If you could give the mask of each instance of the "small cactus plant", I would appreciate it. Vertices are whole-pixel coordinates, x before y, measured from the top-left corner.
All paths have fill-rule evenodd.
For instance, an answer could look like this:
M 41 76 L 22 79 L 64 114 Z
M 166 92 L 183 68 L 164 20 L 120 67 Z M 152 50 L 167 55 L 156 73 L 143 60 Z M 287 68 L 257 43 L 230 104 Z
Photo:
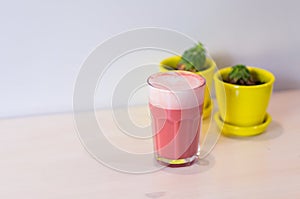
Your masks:
M 198 44 L 191 48 L 185 51 L 182 56 L 177 66 L 177 69 L 182 70 L 190 71 L 192 72 L 196 72 L 205 70 L 205 69 L 209 67 L 206 64 L 206 53 L 207 55 L 205 48 L 204 48 L 202 43 L 199 42 Z
M 232 71 L 229 73 L 227 81 L 228 83 L 240 85 L 254 85 L 261 84 L 261 82 L 257 81 L 255 81 L 253 76 L 245 65 L 243 65 L 239 64 L 232 67 Z

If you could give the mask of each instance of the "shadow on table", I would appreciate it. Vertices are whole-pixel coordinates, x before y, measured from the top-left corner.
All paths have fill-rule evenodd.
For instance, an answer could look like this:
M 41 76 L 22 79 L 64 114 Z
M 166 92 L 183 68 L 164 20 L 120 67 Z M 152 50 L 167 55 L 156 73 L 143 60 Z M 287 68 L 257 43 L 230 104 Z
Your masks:
M 284 130 L 283 129 L 279 122 L 274 121 L 272 122 L 271 122 L 269 126 L 265 132 L 259 135 L 252 137 L 250 137 L 251 140 L 264 141 L 268 140 L 275 139 L 281 136 Z
M 212 168 L 215 164 L 215 158 L 210 154 L 206 156 L 206 157 L 199 160 L 192 165 L 191 166 L 175 168 L 171 168 L 167 167 L 161 170 L 164 172 L 181 175 L 192 175 L 205 172 Z

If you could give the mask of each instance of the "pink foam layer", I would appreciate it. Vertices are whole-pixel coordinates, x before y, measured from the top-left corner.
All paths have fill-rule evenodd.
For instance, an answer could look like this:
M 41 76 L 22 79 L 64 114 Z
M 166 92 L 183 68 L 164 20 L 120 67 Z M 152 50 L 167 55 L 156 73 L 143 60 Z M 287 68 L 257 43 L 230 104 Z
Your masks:
M 158 73 L 151 75 L 148 79 L 148 83 L 150 88 L 149 101 L 151 104 L 162 108 L 173 109 L 183 109 L 195 107 L 203 104 L 205 85 L 205 79 L 199 75 L 193 73 L 181 71 L 176 72 Z

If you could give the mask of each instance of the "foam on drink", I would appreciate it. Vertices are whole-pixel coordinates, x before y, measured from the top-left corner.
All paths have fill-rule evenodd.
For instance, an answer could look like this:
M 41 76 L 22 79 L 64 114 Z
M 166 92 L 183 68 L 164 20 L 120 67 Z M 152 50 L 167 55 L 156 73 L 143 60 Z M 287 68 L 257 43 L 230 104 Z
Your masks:
M 205 80 L 202 76 L 188 72 L 182 71 L 177 71 L 175 72 L 157 73 L 153 75 L 148 78 L 148 83 L 150 86 L 149 104 L 150 103 L 155 106 L 168 109 L 186 109 L 191 108 L 202 105 L 203 101 L 203 97 L 205 88 Z

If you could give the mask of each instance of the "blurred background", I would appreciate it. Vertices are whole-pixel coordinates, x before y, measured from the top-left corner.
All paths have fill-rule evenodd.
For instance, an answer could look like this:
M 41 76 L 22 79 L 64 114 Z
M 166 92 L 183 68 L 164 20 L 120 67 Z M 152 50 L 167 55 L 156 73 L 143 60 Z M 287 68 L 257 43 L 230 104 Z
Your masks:
M 300 3 L 296 0 L 229 0 L 225 1 L 221 0 L 200 1 L 192 0 L 181 1 L 177 0 L 170 0 L 160 1 L 156 0 L 148 1 L 129 0 L 125 1 L 87 1 L 79 0 L 75 1 L 57 0 L 33 1 L 10 0 L 12 1 L 1 1 L 0 10 L 0 54 L 1 58 L 0 87 L 1 94 L 0 117 L 5 118 L 40 114 L 72 111 L 72 101 L 74 86 L 81 65 L 93 49 L 102 42 L 121 32 L 140 27 L 151 26 L 173 29 L 181 32 L 206 45 L 211 55 L 219 67 L 223 67 L 241 63 L 253 66 L 262 67 L 274 73 L 276 77 L 275 91 L 300 88 L 299 70 L 300 58 L 299 54 L 300 38 Z M 98 107 L 106 106 L 105 102 L 101 102 Z M 106 85 L 110 84 L 109 79 Z

